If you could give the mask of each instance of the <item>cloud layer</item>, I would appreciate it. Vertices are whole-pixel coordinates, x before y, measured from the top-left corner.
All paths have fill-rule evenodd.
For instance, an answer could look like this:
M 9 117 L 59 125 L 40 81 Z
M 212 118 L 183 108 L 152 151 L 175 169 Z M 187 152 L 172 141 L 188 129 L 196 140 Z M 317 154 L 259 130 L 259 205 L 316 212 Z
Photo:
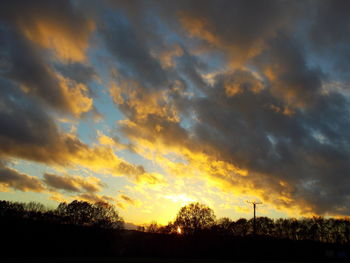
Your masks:
M 0 157 L 24 159 L 57 167 L 84 167 L 95 173 L 125 177 L 137 184 L 166 185 L 168 176 L 197 178 L 239 195 L 250 194 L 279 209 L 307 214 L 350 215 L 350 149 L 350 137 L 347 131 L 350 126 L 348 71 L 350 18 L 345 12 L 348 8 L 346 1 L 240 1 L 192 1 L 91 1 L 87 3 L 63 1 L 6 1 L 0 15 L 0 127 Z M 54 189 L 79 194 L 87 200 L 109 199 L 99 193 L 104 185 L 102 181 L 46 173 L 42 182 L 35 177 L 19 173 L 4 166 L 1 170 L 0 185 L 23 191 L 43 191 L 44 184 Z M 102 106 L 96 104 L 101 92 L 109 97 L 123 117 L 107 129 L 121 138 L 123 143 L 101 133 L 97 143 L 83 141 L 79 134 L 62 129 L 57 116 L 74 119 L 78 123 Z M 162 168 L 156 171 L 148 171 L 144 166 L 125 159 L 120 149 L 137 155 Z M 120 196 L 126 203 L 135 204 L 128 196 Z

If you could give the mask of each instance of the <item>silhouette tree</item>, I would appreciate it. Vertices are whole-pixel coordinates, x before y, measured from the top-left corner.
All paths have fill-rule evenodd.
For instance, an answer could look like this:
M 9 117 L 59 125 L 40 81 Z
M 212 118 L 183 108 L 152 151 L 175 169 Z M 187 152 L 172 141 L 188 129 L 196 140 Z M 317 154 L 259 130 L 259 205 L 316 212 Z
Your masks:
M 79 225 L 88 225 L 92 223 L 93 213 L 93 208 L 91 203 L 75 200 L 68 204 L 64 203 L 61 203 L 58 207 L 58 211 L 61 216 L 65 216 L 68 219 L 69 223 Z
M 274 228 L 274 224 L 273 220 L 267 217 L 257 217 L 256 220 L 256 234 L 261 235 L 272 235 L 273 233 Z
M 46 227 L 51 227 L 55 228 L 58 224 L 64 224 L 90 226 L 94 226 L 100 228 L 115 229 L 119 229 L 123 228 L 123 220 L 113 205 L 101 202 L 93 204 L 76 200 L 68 204 L 61 202 L 55 210 L 49 210 L 39 203 L 32 202 L 28 203 L 24 203 L 4 201 L 0 201 L 0 220 L 6 224 L 16 224 L 20 223 L 24 226 L 31 225 L 36 227 L 40 225 L 35 223 L 35 221 L 45 223 Z M 296 219 L 294 218 L 273 220 L 265 217 L 256 217 L 257 235 L 268 235 L 279 239 L 304 240 L 342 244 L 350 244 L 350 219 L 345 219 L 327 218 L 319 217 Z M 253 221 L 242 218 L 236 221 L 232 221 L 228 218 L 222 218 L 215 222 L 215 216 L 213 210 L 206 206 L 198 203 L 192 203 L 180 209 L 174 222 L 170 222 L 167 226 L 160 226 L 155 221 L 141 231 L 166 234 L 182 233 L 187 235 L 196 233 L 202 230 L 210 231 L 216 235 L 228 235 L 244 237 L 253 232 Z M 178 232 L 179 228 L 182 230 Z
M 67 223 L 79 225 L 85 225 L 96 226 L 106 228 L 110 228 L 119 229 L 123 228 L 124 223 L 123 220 L 113 206 L 107 203 L 99 202 L 93 205 L 87 202 L 79 201 L 75 200 L 68 204 L 64 203 L 60 203 L 56 210 L 58 215 L 62 216 Z
M 33 202 L 34 201 L 24 204 L 23 205 L 25 211 L 35 213 L 43 213 L 47 211 L 46 207 L 42 204 L 37 202 Z
M 234 232 L 234 222 L 232 222 L 229 218 L 226 217 L 218 219 L 215 225 L 212 229 L 216 232 L 223 235 L 232 235 Z
M 171 234 L 176 233 L 176 229 L 173 224 L 172 222 L 168 222 L 168 224 L 164 226 L 160 226 L 158 230 L 158 233 L 167 234 Z
M 105 228 L 122 229 L 124 226 L 124 222 L 122 218 L 119 215 L 115 208 L 115 207 L 108 203 L 102 202 L 97 202 L 93 207 L 93 216 L 92 220 L 94 225 Z
M 180 227 L 183 233 L 188 235 L 189 234 L 193 234 L 205 229 L 210 229 L 214 225 L 215 221 L 215 215 L 212 209 L 205 205 L 201 204 L 197 202 L 198 203 L 192 203 L 182 207 L 178 213 L 174 223 L 174 227 L 176 228 Z
M 152 233 L 156 233 L 159 232 L 160 228 L 160 224 L 159 226 L 158 223 L 156 221 L 152 221 L 147 227 L 146 225 L 146 232 Z
M 234 232 L 234 234 L 238 236 L 246 236 L 249 230 L 249 225 L 247 219 L 243 218 L 241 218 L 234 222 L 234 228 L 233 226 Z

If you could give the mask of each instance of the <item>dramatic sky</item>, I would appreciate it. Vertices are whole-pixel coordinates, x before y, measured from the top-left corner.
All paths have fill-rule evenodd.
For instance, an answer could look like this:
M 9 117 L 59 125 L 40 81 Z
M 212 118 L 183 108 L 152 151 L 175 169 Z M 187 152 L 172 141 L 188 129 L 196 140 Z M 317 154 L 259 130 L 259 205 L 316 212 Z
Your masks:
M 53 207 L 63 201 L 81 200 L 112 202 L 126 221 L 137 223 L 157 222 L 166 223 L 174 218 L 179 208 L 189 202 L 197 201 L 211 206 L 218 217 L 251 217 L 251 207 L 245 201 L 259 200 L 263 203 L 257 214 L 272 217 L 323 215 L 328 216 L 350 216 L 350 1 L 219 1 L 189 0 L 107 1 L 31 1 L 3 0 L 0 4 L 0 199 L 19 201 L 38 201 Z

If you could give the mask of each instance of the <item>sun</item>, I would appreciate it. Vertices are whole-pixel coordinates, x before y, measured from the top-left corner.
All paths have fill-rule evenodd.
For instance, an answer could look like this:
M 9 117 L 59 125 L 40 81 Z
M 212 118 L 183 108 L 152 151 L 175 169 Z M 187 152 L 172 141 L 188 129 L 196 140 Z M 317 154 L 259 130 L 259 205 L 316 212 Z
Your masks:
M 182 234 L 182 231 L 180 227 L 178 225 L 177 230 L 177 234 Z

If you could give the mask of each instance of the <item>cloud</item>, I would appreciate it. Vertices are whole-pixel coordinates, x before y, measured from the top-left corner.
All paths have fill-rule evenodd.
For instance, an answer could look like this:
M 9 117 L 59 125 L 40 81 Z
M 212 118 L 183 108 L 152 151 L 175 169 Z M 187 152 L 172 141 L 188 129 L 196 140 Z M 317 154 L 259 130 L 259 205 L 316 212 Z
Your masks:
M 288 26 L 291 19 L 297 17 L 299 8 L 297 3 L 292 3 L 287 6 L 283 3 L 279 1 L 268 1 L 250 2 L 238 0 L 239 1 L 219 1 L 215 3 L 208 1 L 201 1 L 201 3 L 194 1 L 181 1 L 178 6 L 176 14 L 180 23 L 190 36 L 201 39 L 207 42 L 206 50 L 216 48 L 224 52 L 232 66 L 239 67 L 248 59 L 260 53 L 264 46 L 265 39 L 272 36 L 282 28 L 285 30 L 289 30 Z
M 73 80 L 77 83 L 81 83 L 86 84 L 93 80 L 95 78 L 97 78 L 97 73 L 96 73 L 94 68 L 90 65 L 82 64 L 84 63 L 80 63 L 74 62 L 76 63 L 63 64 L 65 65 L 61 64 L 56 65 L 57 70 L 65 77 L 69 79 Z
M 84 84 L 75 82 L 70 79 L 65 78 L 57 74 L 57 78 L 59 82 L 62 93 L 63 92 L 65 99 L 67 103 L 67 107 L 71 113 L 75 116 L 79 116 L 93 109 L 93 99 L 88 96 L 89 91 L 88 87 Z
M 142 52 L 140 66 L 147 60 L 147 72 L 153 72 L 154 83 L 144 82 L 146 75 L 139 74 L 137 63 L 130 64 L 125 57 L 117 55 L 124 50 L 125 45 L 113 45 L 117 49 L 113 51 L 121 65 L 123 60 L 127 66 L 132 69 L 133 75 L 119 69 L 117 81 L 111 89 L 111 94 L 116 104 L 127 118 L 119 122 L 120 130 L 131 140 L 134 151 L 158 164 L 173 174 L 200 177 L 227 190 L 255 195 L 281 209 L 298 211 L 302 213 L 333 214 L 350 214 L 347 174 L 349 154 L 349 137 L 343 132 L 349 125 L 349 105 L 348 98 L 333 88 L 329 88 L 329 78 L 340 74 L 324 71 L 329 68 L 320 50 L 329 48 L 345 55 L 347 44 L 346 30 L 336 25 L 348 23 L 343 11 L 337 18 L 337 11 L 347 9 L 342 4 L 329 2 L 294 3 L 287 6 L 282 1 L 265 1 L 253 4 L 245 1 L 219 1 L 214 4 L 209 1 L 182 1 L 174 3 L 168 2 L 160 3 L 156 8 L 146 9 L 156 17 L 152 22 L 142 24 L 143 5 L 127 4 L 119 6 L 127 20 L 117 26 L 130 33 L 136 44 L 128 46 L 127 54 Z M 163 22 L 165 28 L 182 40 L 181 52 L 171 67 L 165 67 L 164 58 L 160 55 L 149 58 L 150 43 L 158 42 L 161 46 L 166 40 L 156 33 L 146 37 L 139 30 L 157 25 L 157 18 Z M 227 63 L 212 79 L 212 85 L 207 85 L 201 73 L 207 73 L 215 62 L 203 61 L 202 56 L 212 56 L 216 51 L 223 54 Z M 111 37 L 105 40 L 108 45 L 117 41 Z M 329 24 L 338 29 L 331 32 Z M 339 63 L 338 56 L 331 61 Z M 337 44 L 332 39 L 338 39 L 341 44 Z M 150 63 L 157 58 L 159 63 Z M 322 88 L 328 84 L 327 92 Z M 159 81 L 159 76 L 167 76 Z M 143 37 L 144 42 L 136 41 Z M 175 160 L 168 156 L 176 156 Z M 336 44 L 336 49 L 330 46 Z
M 178 117 L 175 108 L 168 104 L 165 100 L 168 91 L 164 90 L 160 91 L 149 91 L 145 90 L 141 84 L 130 79 L 119 78 L 115 81 L 111 83 L 110 92 L 114 102 L 118 104 L 125 115 L 132 118 L 147 119 L 147 115 L 154 115 L 167 118 L 173 121 L 178 121 Z
M 214 86 L 204 89 L 206 96 L 190 98 L 190 104 L 185 104 L 194 112 L 197 121 L 188 129 L 181 128 L 180 123 L 170 121 L 168 117 L 152 112 L 142 118 L 136 115 L 130 115 L 131 119 L 119 123 L 121 129 L 132 141 L 136 152 L 156 162 L 170 172 L 180 176 L 199 176 L 224 189 L 240 194 L 248 194 L 259 197 L 265 201 L 285 210 L 297 210 L 304 214 L 310 213 L 325 214 L 347 214 L 346 206 L 348 199 L 344 174 L 347 168 L 345 160 L 349 158 L 349 152 L 340 145 L 349 143 L 349 136 L 343 136 L 339 127 L 347 127 L 349 123 L 348 101 L 338 93 L 318 94 L 318 99 L 302 110 L 296 108 L 293 114 L 286 114 L 288 105 L 282 98 L 276 97 L 274 91 L 264 84 L 251 73 L 239 70 L 232 73 L 219 74 L 215 77 Z M 237 88 L 234 93 L 228 94 L 227 90 L 232 81 Z M 171 153 L 175 154 L 181 162 L 172 160 L 167 157 Z M 335 176 L 341 185 L 331 183 Z M 317 119 L 318 114 L 323 116 L 322 120 Z M 334 171 L 339 171 L 338 175 L 333 175 Z M 340 159 L 335 163 L 335 156 Z M 168 103 L 173 103 L 170 97 Z
M 75 198 L 86 201 L 95 203 L 99 202 L 110 203 L 115 203 L 116 201 L 116 199 L 110 196 L 95 194 L 97 193 L 83 193 L 81 194 L 75 197 Z M 118 203 L 117 204 L 118 206 Z
M 10 188 L 16 190 L 22 191 L 25 192 L 29 191 L 36 192 L 42 192 L 46 189 L 45 188 L 39 178 L 25 174 L 21 173 L 14 169 L 6 166 L 4 164 L 0 163 L 0 189 L 4 191 L 5 191 Z
M 70 192 L 84 192 L 93 193 L 101 191 L 104 184 L 98 178 L 94 177 L 89 177 L 85 178 L 77 176 L 57 176 L 59 175 L 45 173 L 44 176 L 44 181 L 46 185 L 55 189 L 60 190 L 64 190 Z
M 76 166 L 82 166 L 99 173 L 106 173 L 118 176 L 126 176 L 133 180 L 137 181 L 144 177 L 148 180 L 152 176 L 145 171 L 143 167 L 131 164 L 116 155 L 110 145 L 88 145 L 84 143 L 73 133 L 66 133 L 60 130 L 54 120 L 48 114 L 45 108 L 33 98 L 28 98 L 24 92 L 8 81 L 0 79 L 1 90 L 0 91 L 0 122 L 2 128 L 0 132 L 0 141 L 3 146 L 0 150 L 0 156 L 21 158 L 50 165 L 71 167 Z
M 1 11 L 0 64 L 0 146 L 0 156 L 21 158 L 54 166 L 83 167 L 98 173 L 125 176 L 137 184 L 150 186 L 167 184 L 166 176 L 148 171 L 143 166 L 130 163 L 114 152 L 126 148 L 154 162 L 170 175 L 198 178 L 237 195 L 253 195 L 278 208 L 302 214 L 349 215 L 349 150 L 350 138 L 347 131 L 350 126 L 348 83 L 349 29 L 348 4 L 342 1 L 313 1 L 286 3 L 282 1 L 193 1 L 150 2 L 119 1 L 89 2 L 84 8 L 80 3 L 44 1 L 35 3 L 7 2 Z M 86 144 L 73 132 L 64 132 L 55 121 L 55 114 L 71 115 L 77 119 L 98 108 L 94 103 L 95 95 L 90 88 L 91 82 L 98 79 L 107 84 L 109 93 L 124 118 L 116 123 L 118 136 L 125 136 L 127 143 L 123 143 L 100 132 L 96 144 Z M 86 189 L 78 179 L 47 175 L 50 186 L 75 192 L 87 200 L 104 200 L 93 188 Z M 109 61 L 107 72 L 101 73 L 101 57 Z M 90 65 L 87 52 L 93 57 Z M 14 8 L 21 3 L 21 10 Z
M 19 86 L 27 96 L 37 97 L 41 102 L 64 113 L 70 113 L 78 117 L 83 113 L 89 111 L 92 107 L 92 100 L 88 95 L 88 89 L 85 84 L 76 82 L 55 72 L 49 61 L 39 49 L 29 41 L 19 34 L 3 28 L 0 28 L 4 37 L 0 43 L 1 48 L 3 49 L 4 55 L 3 60 L 8 62 L 6 67 L 1 71 L 1 75 L 9 81 L 13 82 L 13 85 Z
M 120 197 L 124 202 L 124 204 L 126 203 L 128 205 L 136 206 L 140 206 L 141 202 L 138 200 L 136 200 L 124 194 L 121 194 Z
M 99 31 L 101 34 L 108 49 L 115 58 L 117 62 L 122 62 L 119 69 L 125 73 L 135 77 L 143 81 L 144 84 L 154 88 L 159 87 L 164 84 L 167 78 L 165 73 L 162 69 L 161 65 L 158 60 L 152 57 L 150 49 L 145 42 L 146 39 L 142 38 L 142 33 L 134 28 L 133 25 L 123 20 L 119 16 L 107 17 L 102 21 L 99 27 Z
M 4 3 L 2 10 L 2 16 L 5 21 L 18 29 L 26 38 L 44 48 L 49 49 L 54 51 L 57 58 L 66 61 L 85 61 L 85 52 L 88 47 L 88 42 L 90 34 L 95 28 L 93 20 L 89 19 L 79 8 L 69 2 L 43 1 L 37 1 L 34 3 L 18 0 Z
M 4 3 L 2 11 L 0 46 L 2 50 L 1 76 L 9 80 L 15 82 L 26 94 L 37 98 L 43 103 L 65 114 L 71 114 L 77 117 L 92 109 L 92 99 L 89 95 L 89 90 L 86 86 L 86 81 L 82 82 L 78 75 L 82 75 L 73 62 L 79 61 L 85 64 L 85 51 L 88 44 L 87 39 L 89 33 L 84 33 L 85 18 L 67 2 L 57 3 L 53 1 L 41 1 L 34 3 L 30 3 L 23 1 L 13 1 Z M 58 64 L 61 72 L 65 73 L 65 63 L 67 63 L 66 71 L 75 66 L 76 77 L 71 78 L 62 76 L 52 64 Z M 64 61 L 56 61 L 41 47 L 55 49 L 55 54 Z M 21 6 L 20 10 L 16 6 Z
M 307 36 L 312 47 L 312 51 L 315 52 L 320 62 L 331 66 L 329 73 L 333 75 L 333 77 L 349 80 L 348 75 L 349 65 L 347 62 L 350 55 L 350 50 L 348 44 L 350 40 L 349 37 L 349 26 L 350 20 L 346 12 L 347 8 L 349 8 L 349 3 L 346 1 L 333 1 L 327 0 L 317 3 L 313 8 L 313 19 L 310 26 L 310 31 Z
M 318 99 L 321 92 L 322 83 L 325 79 L 325 75 L 320 68 L 307 66 L 306 57 L 300 42 L 299 44 L 295 39 L 279 34 L 268 41 L 269 48 L 261 54 L 261 56 L 256 58 L 258 68 L 259 66 L 269 81 L 273 94 L 285 100 L 287 104 L 296 107 L 307 107 Z

